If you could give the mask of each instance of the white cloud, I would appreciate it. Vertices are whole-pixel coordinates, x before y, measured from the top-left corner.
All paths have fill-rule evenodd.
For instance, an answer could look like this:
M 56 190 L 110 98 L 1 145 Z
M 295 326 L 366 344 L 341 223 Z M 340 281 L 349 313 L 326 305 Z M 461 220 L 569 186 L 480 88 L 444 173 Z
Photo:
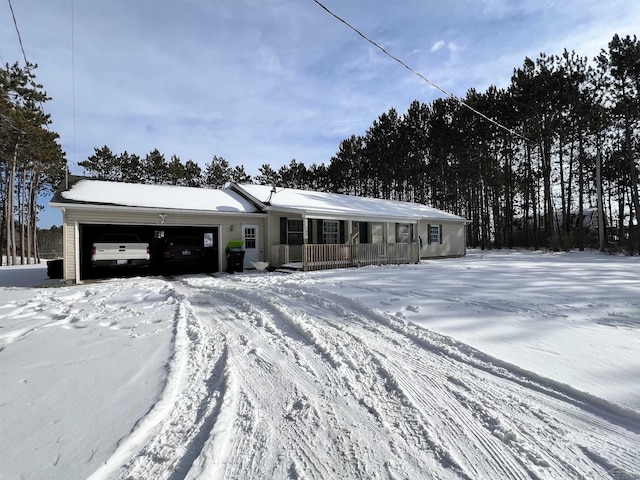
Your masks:
M 446 46 L 446 42 L 444 40 L 440 40 L 433 44 L 430 51 L 432 52 L 432 53 L 440 50 Z

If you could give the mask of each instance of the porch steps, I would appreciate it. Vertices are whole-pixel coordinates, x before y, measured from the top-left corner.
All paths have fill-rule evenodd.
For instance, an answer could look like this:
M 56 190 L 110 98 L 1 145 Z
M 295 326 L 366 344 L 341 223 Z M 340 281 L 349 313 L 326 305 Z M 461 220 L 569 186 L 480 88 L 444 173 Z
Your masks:
M 303 266 L 302 262 L 290 262 L 280 266 L 280 267 L 275 270 L 276 272 L 285 273 L 292 273 L 300 271 L 303 271 Z

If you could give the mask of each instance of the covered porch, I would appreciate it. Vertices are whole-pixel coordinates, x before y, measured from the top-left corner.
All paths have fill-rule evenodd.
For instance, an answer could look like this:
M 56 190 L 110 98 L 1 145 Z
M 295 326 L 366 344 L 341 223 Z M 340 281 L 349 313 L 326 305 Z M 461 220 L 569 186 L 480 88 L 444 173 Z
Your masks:
M 305 271 L 355 267 L 370 265 L 399 264 L 418 263 L 420 258 L 420 247 L 417 234 L 417 222 L 380 221 L 379 219 L 355 219 L 319 218 L 315 216 L 300 216 L 298 217 L 280 217 L 280 243 L 270 247 L 270 263 L 276 267 L 289 265 Z
M 338 244 L 332 245 L 306 244 L 292 250 L 300 250 L 301 255 L 291 256 L 291 245 L 274 245 L 271 249 L 271 257 L 275 266 L 291 265 L 305 271 L 357 267 L 371 265 L 402 264 L 419 263 L 419 247 L 418 242 L 408 244 Z

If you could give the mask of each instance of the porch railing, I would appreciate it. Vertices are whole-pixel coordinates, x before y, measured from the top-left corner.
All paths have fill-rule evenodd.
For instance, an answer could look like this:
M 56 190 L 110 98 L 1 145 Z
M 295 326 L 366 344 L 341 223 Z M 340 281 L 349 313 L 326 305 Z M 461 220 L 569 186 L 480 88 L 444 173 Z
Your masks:
M 333 244 L 329 245 L 307 244 L 302 246 L 302 263 L 304 271 L 364 266 L 369 265 L 400 264 L 417 263 L 419 259 L 419 248 L 417 243 L 399 243 L 395 244 Z

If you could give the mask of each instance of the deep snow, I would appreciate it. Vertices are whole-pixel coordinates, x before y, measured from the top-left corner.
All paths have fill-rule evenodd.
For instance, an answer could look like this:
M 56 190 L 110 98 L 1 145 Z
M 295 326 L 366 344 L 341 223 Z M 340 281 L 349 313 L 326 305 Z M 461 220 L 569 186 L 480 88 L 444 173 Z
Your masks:
M 640 259 L 591 253 L 472 252 L 466 258 L 425 261 L 419 265 L 375 267 L 297 274 L 254 272 L 232 275 L 121 279 L 54 289 L 44 266 L 0 267 L 0 478 L 113 478 L 490 478 L 598 478 L 639 479 L 640 471 Z

